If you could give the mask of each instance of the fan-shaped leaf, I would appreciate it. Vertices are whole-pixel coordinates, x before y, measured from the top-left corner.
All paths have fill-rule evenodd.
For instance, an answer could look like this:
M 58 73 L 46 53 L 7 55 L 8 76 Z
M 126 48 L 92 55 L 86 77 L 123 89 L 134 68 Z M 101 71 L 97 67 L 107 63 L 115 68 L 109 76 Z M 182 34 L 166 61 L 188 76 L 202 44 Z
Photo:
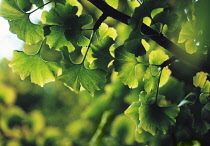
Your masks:
M 121 46 L 115 50 L 115 54 L 116 60 L 114 62 L 114 66 L 116 71 L 117 71 L 120 78 L 124 84 L 129 86 L 130 88 L 134 88 L 138 86 L 138 80 L 136 76 L 136 65 L 139 63 L 134 55 L 126 51 L 123 46 Z
M 25 14 L 25 15 L 20 18 L 22 19 L 12 20 L 14 21 L 9 21 L 10 27 L 10 31 L 13 33 L 17 34 L 18 38 L 24 41 L 25 41 L 26 44 L 35 44 L 41 40 L 45 39 L 44 38 L 44 33 L 43 26 L 41 25 L 33 24 L 29 19 L 29 14 Z
M 19 74 L 22 80 L 26 78 L 28 76 L 30 76 L 31 80 L 31 82 L 35 83 L 41 86 L 42 86 L 46 83 L 51 82 L 55 80 L 55 76 L 60 74 L 60 70 L 61 71 L 57 63 L 55 63 L 43 61 L 39 54 L 33 55 L 27 55 L 23 52 L 14 51 L 13 53 L 13 57 L 11 62 L 9 65 L 13 70 L 15 72 Z
M 162 131 L 165 135 L 167 131 L 169 127 L 169 126 L 174 125 L 176 121 L 175 118 L 178 115 L 179 109 L 176 105 L 174 105 L 166 107 L 160 107 L 156 104 L 141 104 L 143 105 L 139 107 L 139 117 L 141 124 L 137 127 L 139 128 L 149 132 L 153 135 L 154 135 L 158 132 L 156 131 Z
M 106 72 L 100 69 L 88 69 L 83 65 L 85 64 L 74 64 L 69 58 L 67 50 L 63 50 L 64 60 L 63 58 L 62 64 L 63 74 L 58 78 L 62 81 L 67 85 L 71 87 L 74 91 L 78 92 L 79 91 L 81 86 L 83 87 L 93 95 L 96 90 L 100 90 L 104 85 L 106 81 Z

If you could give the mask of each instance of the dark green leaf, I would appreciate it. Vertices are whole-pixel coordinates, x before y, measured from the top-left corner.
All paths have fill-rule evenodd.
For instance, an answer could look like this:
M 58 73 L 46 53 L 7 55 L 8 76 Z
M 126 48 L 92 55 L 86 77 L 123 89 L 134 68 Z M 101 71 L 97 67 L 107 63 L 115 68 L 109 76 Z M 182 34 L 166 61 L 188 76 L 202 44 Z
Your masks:
M 106 81 L 106 72 L 100 69 L 88 69 L 83 65 L 85 64 L 74 64 L 70 59 L 67 50 L 63 51 L 64 58 L 61 64 L 62 64 L 63 74 L 58 78 L 62 81 L 68 86 L 72 88 L 73 90 L 77 92 L 80 91 L 80 87 L 82 86 L 83 87 L 93 95 L 96 90 L 100 90 L 104 85 Z
M 134 54 L 132 54 L 126 51 L 123 46 L 119 47 L 115 50 L 115 54 L 116 60 L 115 58 L 114 65 L 115 69 L 118 73 L 118 75 L 124 84 L 129 86 L 130 88 L 134 88 L 138 86 L 138 79 L 136 75 L 136 67 L 138 63 L 138 62 Z

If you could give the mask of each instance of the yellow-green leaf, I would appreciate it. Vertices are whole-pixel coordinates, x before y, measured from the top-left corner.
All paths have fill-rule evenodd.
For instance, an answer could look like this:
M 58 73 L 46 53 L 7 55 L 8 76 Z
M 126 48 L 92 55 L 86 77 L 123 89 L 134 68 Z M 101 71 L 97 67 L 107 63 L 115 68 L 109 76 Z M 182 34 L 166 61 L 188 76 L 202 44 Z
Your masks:
M 39 54 L 33 55 L 26 55 L 24 52 L 14 51 L 11 63 L 9 65 L 12 69 L 15 72 L 19 74 L 22 80 L 23 80 L 28 76 L 30 76 L 32 82 L 41 86 L 42 86 L 46 83 L 51 82 L 55 80 L 55 76 L 60 74 L 60 68 L 57 63 L 49 62 L 42 60 L 42 59 Z
M 24 41 L 25 41 L 26 44 L 35 44 L 41 40 L 45 39 L 44 38 L 44 32 L 43 27 L 42 25 L 34 24 L 30 21 L 29 16 L 29 14 L 27 14 L 25 15 L 19 19 L 11 21 L 9 21 L 10 27 L 10 31 L 13 33 L 17 34 L 18 38 Z
M 25 14 L 18 6 L 16 2 L 16 0 L 2 0 L 0 6 L 0 16 L 1 16 L 8 20 L 16 20 L 22 18 Z

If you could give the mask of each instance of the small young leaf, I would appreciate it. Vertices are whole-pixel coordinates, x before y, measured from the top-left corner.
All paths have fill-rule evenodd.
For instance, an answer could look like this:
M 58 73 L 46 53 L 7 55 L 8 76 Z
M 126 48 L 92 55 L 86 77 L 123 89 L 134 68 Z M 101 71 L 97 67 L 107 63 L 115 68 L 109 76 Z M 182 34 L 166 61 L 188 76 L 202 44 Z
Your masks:
M 42 86 L 46 83 L 51 82 L 55 80 L 55 76 L 60 74 L 60 68 L 57 63 L 47 62 L 43 60 L 42 59 L 39 55 L 40 54 L 32 55 L 27 55 L 23 52 L 14 51 L 13 53 L 13 57 L 11 62 L 9 65 L 13 70 L 15 72 L 19 74 L 22 80 L 24 80 L 26 77 L 30 75 L 31 81 L 32 82 Z
M 138 86 L 138 80 L 136 76 L 136 65 L 139 63 L 134 55 L 126 51 L 123 46 L 121 46 L 115 50 L 115 56 L 116 58 L 114 62 L 114 66 L 116 71 L 117 71 L 120 78 L 124 84 L 129 86 L 130 88 L 134 88 Z
M 196 75 L 196 76 L 193 77 L 193 82 L 194 86 L 198 87 L 203 88 L 204 85 L 206 81 L 207 77 L 207 73 L 202 72 L 198 72 Z
M 155 65 L 161 65 L 162 63 L 168 59 L 169 59 L 168 55 L 166 55 L 166 53 L 164 51 L 160 50 L 156 50 L 152 51 L 149 55 L 149 63 Z

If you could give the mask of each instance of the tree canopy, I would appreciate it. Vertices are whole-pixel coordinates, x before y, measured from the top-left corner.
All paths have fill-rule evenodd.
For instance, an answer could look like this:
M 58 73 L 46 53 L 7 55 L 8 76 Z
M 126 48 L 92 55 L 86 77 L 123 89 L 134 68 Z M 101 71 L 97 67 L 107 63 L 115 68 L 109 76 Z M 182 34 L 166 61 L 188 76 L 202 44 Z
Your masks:
M 60 145 L 64 146 L 75 145 L 109 146 L 134 145 L 162 145 L 166 143 L 170 145 L 210 145 L 210 75 L 210 31 L 209 27 L 210 1 L 199 0 L 102 0 L 2 0 L 0 7 L 0 16 L 8 20 L 11 32 L 17 35 L 17 37 L 25 42 L 22 50 L 14 50 L 12 60 L 1 65 L 5 67 L 5 72 L 12 72 L 4 66 L 6 64 L 26 82 L 31 88 L 26 91 L 24 96 L 38 94 L 34 90 L 40 91 L 38 100 L 40 105 L 45 107 L 34 106 L 29 100 L 36 100 L 34 96 L 29 97 L 18 103 L 16 97 L 22 94 L 17 84 L 13 83 L 7 83 L 9 79 L 2 80 L 0 91 L 0 107 L 1 113 L 0 134 L 0 145 L 32 145 L 45 146 Z M 32 22 L 30 18 L 38 10 L 43 10 L 39 23 Z M 57 113 L 63 112 L 63 118 Z M 45 97 L 43 89 L 48 92 Z M 50 107 L 42 101 L 49 102 Z M 54 119 L 52 123 L 48 118 Z M 60 120 L 64 125 L 58 124 Z M 17 93 L 12 87 L 17 88 Z M 52 113 L 49 108 L 54 108 Z M 35 84 L 29 84 L 28 80 Z M 52 100 L 47 96 L 53 96 Z M 24 102 L 29 104 L 27 108 Z M 49 10 L 42 9 L 48 7 Z M 73 122 L 68 123 L 68 119 Z

